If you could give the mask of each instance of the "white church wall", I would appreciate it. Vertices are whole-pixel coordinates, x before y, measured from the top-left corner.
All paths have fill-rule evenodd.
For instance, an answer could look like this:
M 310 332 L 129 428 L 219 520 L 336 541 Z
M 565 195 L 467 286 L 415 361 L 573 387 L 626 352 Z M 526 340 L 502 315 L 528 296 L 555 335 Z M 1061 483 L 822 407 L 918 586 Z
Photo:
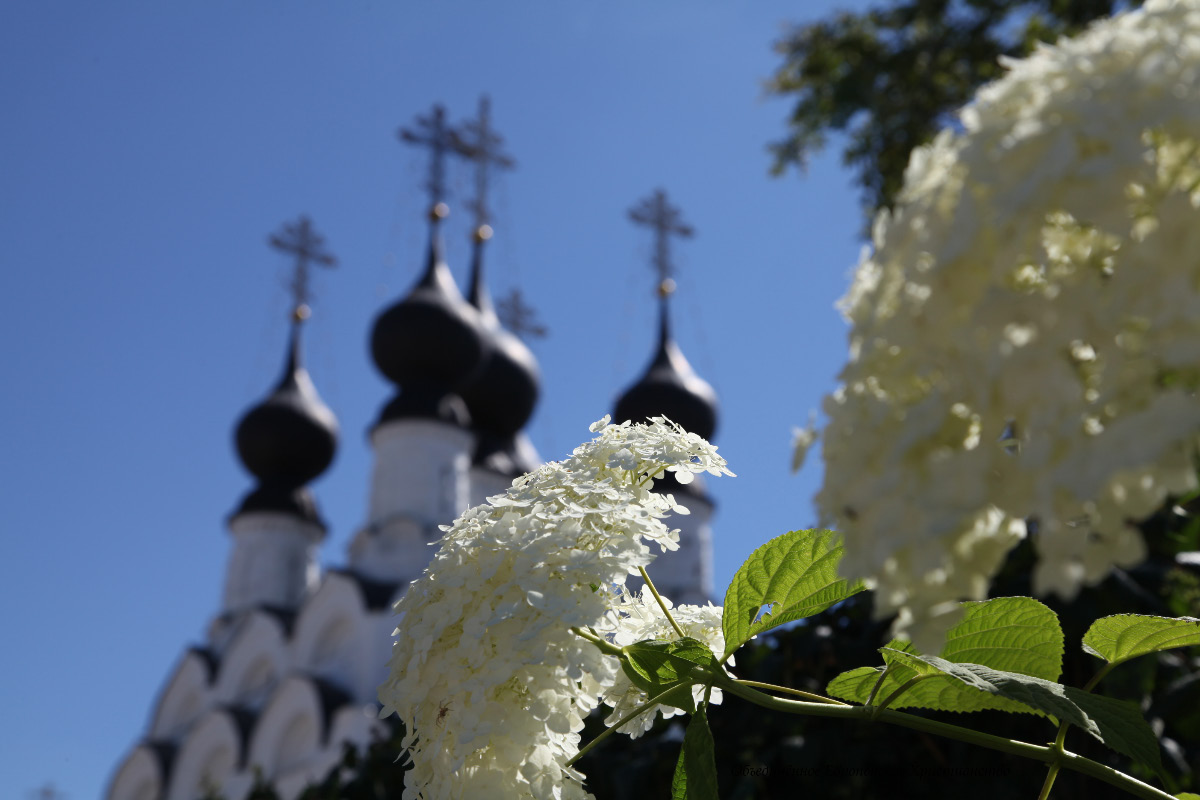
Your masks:
M 152 713 L 149 731 L 151 740 L 178 741 L 192 724 L 208 709 L 212 678 L 209 661 L 194 650 L 187 650 L 181 657 L 161 693 Z
M 232 717 L 226 710 L 217 709 L 210 712 L 195 725 L 184 740 L 173 767 L 166 800 L 195 800 L 209 787 L 221 787 L 228 800 L 240 800 L 246 789 L 234 780 L 243 747 L 240 734 Z
M 258 605 L 269 605 L 284 608 L 296 608 L 320 578 L 316 551 L 325 533 L 320 526 L 287 513 L 256 511 L 237 514 L 228 525 L 235 541 L 228 563 L 223 599 L 223 611 L 236 612 Z
M 364 627 L 364 634 L 367 640 L 363 650 L 364 656 L 364 685 L 373 700 L 376 696 L 378 687 L 386 680 L 393 642 L 393 634 L 398 620 L 390 606 L 376 613 L 370 614 Z
M 321 677 L 352 693 L 357 683 L 355 665 L 358 655 L 352 646 L 361 618 L 365 616 L 361 594 L 353 578 L 339 573 L 330 573 L 302 609 L 297 618 L 290 647 L 292 668 Z
M 375 461 L 369 500 L 368 522 L 353 538 L 348 551 L 350 565 L 356 572 L 375 580 L 408 583 L 420 575 L 432 554 L 428 545 L 442 535 L 439 526 L 450 522 L 468 507 L 470 459 L 475 437 L 469 432 L 436 420 L 422 419 L 400 419 L 384 423 L 371 432 Z
M 257 710 L 263 706 L 270 691 L 289 668 L 289 651 L 283 623 L 272 613 L 256 609 L 240 621 L 222 657 L 212 695 L 214 705 L 235 705 Z
M 371 743 L 375 730 L 369 709 L 362 706 L 346 706 L 336 712 L 332 721 L 325 721 L 317 746 L 310 751 L 308 737 L 310 719 L 305 717 L 302 731 L 295 727 L 289 729 L 288 738 L 279 743 L 278 748 L 281 753 L 305 753 L 304 757 L 296 756 L 289 761 L 281 759 L 271 782 L 281 800 L 293 800 L 309 786 L 322 780 L 341 762 L 344 743 L 348 742 L 360 750 Z
M 312 682 L 306 678 L 293 676 L 281 683 L 269 700 L 256 724 L 250 743 L 248 761 L 252 770 L 257 768 L 266 779 L 274 783 L 283 775 L 297 771 L 319 751 L 322 712 L 319 698 Z
M 506 476 L 493 470 L 473 465 L 469 473 L 470 483 L 469 505 L 473 507 L 485 503 L 489 497 L 506 492 L 512 483 L 512 478 Z
M 161 797 L 163 789 L 163 777 L 159 757 L 148 747 L 143 745 L 135 748 L 119 767 L 110 785 L 107 796 L 113 800 L 157 800 Z
M 375 704 L 355 704 L 340 708 L 335 713 L 328 735 L 326 750 L 336 757 L 335 761 L 340 761 L 344 743 L 349 742 L 360 748 L 365 748 L 374 740 L 386 735 L 386 727 L 378 718 Z
M 474 438 L 470 432 L 435 420 L 423 419 L 399 419 L 382 424 L 372 432 L 371 441 L 376 456 L 369 502 L 369 519 L 374 525 L 396 515 L 411 517 L 432 528 L 453 519 L 468 506 L 468 475 Z
M 331 710 L 323 707 L 319 689 L 311 678 L 296 674 L 283 682 L 272 696 L 257 723 L 249 745 L 248 768 L 252 775 L 255 768 L 273 785 L 282 800 L 292 800 L 309 785 L 324 778 L 341 759 L 344 742 L 363 748 L 382 731 L 382 726 L 373 716 L 374 705 L 353 703 Z M 326 719 L 326 713 L 332 713 L 332 719 Z

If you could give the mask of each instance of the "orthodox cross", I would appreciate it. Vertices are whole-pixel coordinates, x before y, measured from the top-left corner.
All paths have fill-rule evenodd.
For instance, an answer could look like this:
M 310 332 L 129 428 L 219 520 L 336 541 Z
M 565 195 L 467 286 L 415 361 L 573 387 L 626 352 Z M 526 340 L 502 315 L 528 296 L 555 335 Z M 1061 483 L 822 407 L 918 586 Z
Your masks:
M 498 168 L 511 169 L 516 162 L 502 151 L 503 139 L 490 128 L 490 100 L 485 94 L 480 100 L 478 118 L 464 123 L 463 132 L 458 138 L 462 154 L 475 163 L 475 196 L 469 204 L 475 218 L 476 235 L 487 237 L 483 230 L 490 220 L 490 214 L 487 205 L 487 195 L 490 169 L 493 165 Z
M 682 221 L 679 209 L 669 204 L 665 190 L 657 189 L 652 196 L 642 200 L 640 204 L 629 211 L 629 217 L 635 223 L 653 228 L 655 233 L 655 250 L 652 264 L 659 279 L 659 292 L 665 294 L 670 293 L 674 287 L 672 276 L 675 270 L 670 258 L 669 245 L 669 237 L 673 234 L 683 238 L 691 238 L 694 234 L 694 229 Z
M 520 289 L 514 288 L 508 295 L 497 302 L 497 314 L 505 328 L 522 337 L 544 338 L 548 332 L 546 327 L 537 322 L 535 310 L 524 303 Z
M 305 319 L 308 315 L 307 303 L 311 296 L 309 285 L 309 268 L 311 263 L 330 268 L 335 267 L 337 263 L 336 259 L 325 251 L 323 237 L 316 233 L 307 216 L 301 216 L 296 224 L 285 224 L 281 232 L 269 236 L 269 244 L 276 249 L 295 257 L 294 273 L 290 284 L 294 305 L 293 315 L 298 319 Z
M 445 156 L 448 152 L 462 155 L 462 147 L 460 139 L 454 130 L 446 124 L 444 107 L 435 103 L 430 116 L 416 118 L 415 130 L 401 128 L 398 132 L 399 139 L 404 142 L 428 148 L 431 154 L 429 174 L 425 187 L 430 193 L 430 209 L 437 209 L 443 202 L 445 195 Z M 445 215 L 435 211 L 440 216 Z

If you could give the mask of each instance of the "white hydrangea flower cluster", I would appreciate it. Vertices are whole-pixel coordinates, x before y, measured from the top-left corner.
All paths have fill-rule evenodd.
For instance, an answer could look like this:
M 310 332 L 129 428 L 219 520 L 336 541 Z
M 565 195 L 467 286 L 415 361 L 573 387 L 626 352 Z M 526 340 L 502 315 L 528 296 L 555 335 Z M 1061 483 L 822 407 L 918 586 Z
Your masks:
M 448 528 L 432 563 L 395 606 L 400 618 L 390 662 L 390 675 L 379 691 L 383 716 L 395 712 L 410 727 L 404 745 L 410 749 L 414 768 L 406 773 L 404 800 L 458 798 L 584 798 L 581 773 L 563 765 L 577 752 L 583 720 L 617 677 L 618 662 L 568 630 L 573 626 L 613 635 L 623 616 L 612 614 L 612 587 L 654 559 L 650 543 L 665 551 L 676 548 L 678 535 L 661 521 L 669 513 L 687 513 L 671 496 L 651 492 L 652 478 L 667 469 L 687 481 L 694 473 L 731 474 L 713 446 L 662 417 L 645 424 L 610 425 L 607 417 L 591 427 L 599 435 L 564 461 L 548 464 L 514 482 L 510 490 L 465 513 Z
M 632 594 L 622 586 L 614 591 L 613 614 L 613 644 L 622 647 L 650 639 L 676 639 L 677 634 L 647 586 L 642 586 L 640 593 Z M 664 601 L 685 636 L 707 644 L 718 660 L 723 655 L 725 644 L 722 627 L 722 607 L 711 604 L 674 606 L 665 596 Z M 605 722 L 610 726 L 651 699 L 639 688 L 621 671 L 603 693 L 602 702 L 614 709 Z M 636 739 L 650 730 L 659 714 L 666 719 L 685 713 L 680 709 L 656 705 L 629 721 L 618 730 Z M 722 690 L 713 686 L 708 701 L 719 704 L 722 700 Z M 697 703 L 703 699 L 704 687 L 696 685 L 692 691 Z M 726 663 L 732 667 L 734 660 L 731 656 Z
M 1167 494 L 1192 489 L 1200 404 L 1200 101 L 1200 1 L 1150 0 L 1143 9 L 1096 24 L 1082 35 L 1010 64 L 1007 76 L 983 89 L 961 115 L 963 132 L 944 131 L 932 145 L 913 154 L 897 209 L 876 219 L 873 249 L 865 253 L 842 309 L 853 325 L 841 387 L 826 401 L 825 482 L 817 500 L 824 516 L 846 534 L 845 572 L 874 582 L 878 614 L 900 611 L 900 624 L 925 651 L 936 652 L 962 598 L 981 598 L 1008 551 L 1025 535 L 1025 519 L 1037 519 L 1035 590 L 1071 597 L 1081 586 L 1144 557 L 1144 545 L 1131 523 L 1153 511 Z

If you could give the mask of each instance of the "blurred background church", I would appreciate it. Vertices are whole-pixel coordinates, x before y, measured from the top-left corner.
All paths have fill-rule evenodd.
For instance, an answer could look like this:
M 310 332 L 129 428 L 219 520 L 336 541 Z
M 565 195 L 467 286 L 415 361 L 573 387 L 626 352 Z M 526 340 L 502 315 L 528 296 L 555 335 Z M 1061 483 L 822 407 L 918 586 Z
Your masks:
M 148 727 L 112 773 L 107 800 L 194 800 L 209 793 L 240 800 L 262 779 L 289 800 L 340 764 L 346 743 L 362 749 L 388 732 L 377 716 L 376 688 L 386 675 L 394 603 L 429 560 L 440 527 L 542 463 L 524 431 L 538 401 L 541 379 L 536 358 L 521 338 L 545 334 L 519 290 L 493 303 L 485 272 L 487 246 L 493 235 L 488 197 L 492 173 L 515 165 L 491 124 L 488 100 L 482 98 L 476 117 L 454 127 L 440 105 L 399 132 L 400 141 L 428 149 L 428 244 L 420 277 L 407 293 L 375 318 L 368 332 L 373 363 L 394 387 L 368 434 L 374 456 L 364 520 L 350 537 L 342 564 L 318 564 L 318 548 L 331 529 L 308 485 L 334 462 L 340 427 L 305 366 L 303 340 L 315 272 L 338 265 L 311 220 L 303 216 L 268 238 L 271 246 L 293 260 L 290 325 L 282 374 L 264 399 L 246 412 L 235 427 L 236 452 L 255 482 L 227 520 L 231 541 L 223 591 L 204 640 L 186 648 L 153 701 Z M 673 338 L 670 305 L 675 283 L 671 241 L 694 233 L 660 188 L 629 210 L 629 221 L 647 228 L 654 239 L 650 263 L 659 307 L 657 341 L 644 343 L 651 354 L 647 368 L 619 393 L 612 412 L 615 422 L 666 415 L 708 440 L 717 426 L 717 399 L 712 387 L 695 373 Z M 682 497 L 692 514 L 668 521 L 680 530 L 680 548 L 655 562 L 656 584 L 676 602 L 704 603 L 713 598 L 712 516 L 714 505 L 701 479 L 684 486 L 669 478 L 655 487 Z M 472 191 L 462 204 L 472 219 L 469 274 L 465 287 L 458 286 L 444 257 L 443 226 L 451 205 L 446 174 L 459 161 L 470 168 Z
M 738 477 L 709 483 L 719 504 L 711 564 L 715 601 L 743 560 L 771 536 L 815 522 L 809 501 L 820 483 L 820 459 L 791 475 L 791 431 L 817 409 L 845 358 L 844 325 L 834 305 L 861 245 L 862 220 L 855 174 L 841 165 L 841 139 L 808 161 L 805 181 L 774 179 L 769 144 L 783 136 L 794 101 L 763 87 L 781 65 L 773 45 L 795 24 L 872 0 L 585 4 L 408 3 L 69 2 L 6 5 L 0 15 L 0 90 L 6 110 L 0 153 L 0 348 L 3 512 L 0 533 L 8 568 L 0 584 L 0 602 L 8 609 L 2 698 L 13 722 L 0 737 L 0 772 L 13 796 L 102 797 L 139 744 L 169 738 L 157 728 L 158 696 L 183 667 L 185 645 L 215 649 L 208 627 L 234 599 L 230 559 L 258 542 L 306 558 L 297 522 L 282 530 L 254 531 L 251 518 L 289 500 L 266 450 L 246 451 L 257 474 L 245 472 L 229 442 L 244 413 L 273 394 L 288 350 L 294 292 L 300 214 L 326 243 L 307 260 L 312 316 L 300 324 L 303 367 L 339 425 L 333 461 L 310 482 L 314 514 L 328 526 L 314 555 L 331 589 L 357 557 L 350 546 L 375 518 L 369 493 L 387 463 L 381 417 L 398 386 L 376 367 L 370 347 L 376 316 L 409 294 L 425 270 L 429 230 L 428 149 L 398 143 L 397 127 L 429 137 L 412 119 L 444 99 L 448 126 L 461 130 L 485 90 L 518 170 L 492 168 L 489 201 L 494 237 L 482 245 L 497 317 L 535 354 L 540 370 L 535 410 L 521 429 L 543 460 L 562 459 L 643 375 L 659 348 L 655 228 L 632 224 L 627 215 L 664 187 L 695 239 L 670 234 L 678 289 L 669 297 L 670 333 L 720 399 L 719 447 Z M 462 294 L 470 296 L 475 163 L 448 153 L 444 256 Z M 304 450 L 308 470 L 320 466 L 321 435 Z M 320 252 L 337 257 L 336 270 L 321 265 Z M 264 488 L 238 518 L 245 494 Z M 213 674 L 233 675 L 226 656 Z M 263 247 L 275 231 L 283 250 Z

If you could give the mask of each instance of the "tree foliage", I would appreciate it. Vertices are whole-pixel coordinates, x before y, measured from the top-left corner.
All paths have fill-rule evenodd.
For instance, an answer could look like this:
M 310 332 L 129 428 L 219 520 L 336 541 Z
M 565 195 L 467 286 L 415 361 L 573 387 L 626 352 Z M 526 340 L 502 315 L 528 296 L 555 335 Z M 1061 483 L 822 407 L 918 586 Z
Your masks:
M 793 166 L 803 168 L 810 156 L 823 148 L 831 131 L 847 135 L 843 162 L 856 173 L 868 219 L 879 209 L 893 206 L 912 150 L 931 140 L 939 129 L 954 124 L 953 113 L 968 102 L 978 87 L 1002 74 L 1001 58 L 1026 56 L 1038 42 L 1049 42 L 1078 31 L 1093 20 L 1141 3 L 1116 0 L 902 0 L 861 13 L 844 12 L 817 22 L 793 27 L 776 46 L 784 61 L 768 82 L 770 93 L 794 99 L 786 136 L 770 145 L 776 175 Z

